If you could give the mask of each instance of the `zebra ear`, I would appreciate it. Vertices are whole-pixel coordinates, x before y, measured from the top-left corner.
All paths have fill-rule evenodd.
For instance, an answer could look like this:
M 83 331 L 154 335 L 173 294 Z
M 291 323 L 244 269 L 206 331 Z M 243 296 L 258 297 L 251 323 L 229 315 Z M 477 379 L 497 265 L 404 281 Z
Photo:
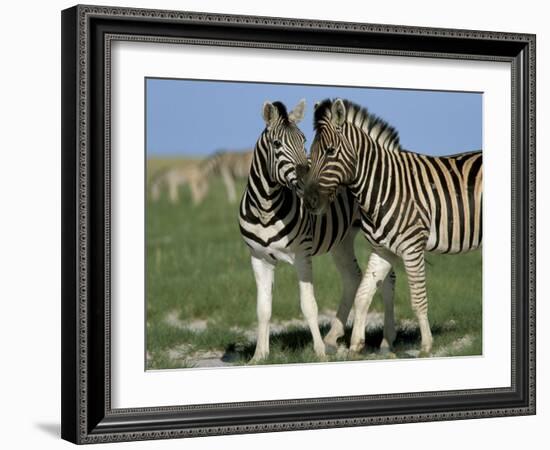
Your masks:
M 344 103 L 342 99 L 336 99 L 331 106 L 331 121 L 336 127 L 340 127 L 344 124 L 346 115 L 346 109 Z
M 291 112 L 288 117 L 289 117 L 289 120 L 296 124 L 300 122 L 304 117 L 305 113 L 305 108 L 306 104 L 305 99 L 301 99 L 300 101 Z
M 268 128 L 274 124 L 275 122 L 279 117 L 279 112 L 277 108 L 270 102 L 269 101 L 265 101 L 263 105 L 262 114 L 262 116 Z
M 322 102 L 318 101 L 316 102 L 315 102 L 314 106 L 314 110 L 316 110 L 321 103 Z

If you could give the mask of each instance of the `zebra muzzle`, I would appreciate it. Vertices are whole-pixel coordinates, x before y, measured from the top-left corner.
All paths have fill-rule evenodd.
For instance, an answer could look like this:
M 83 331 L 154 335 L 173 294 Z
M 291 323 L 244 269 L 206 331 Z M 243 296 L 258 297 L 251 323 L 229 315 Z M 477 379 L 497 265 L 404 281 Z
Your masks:
M 298 164 L 296 167 L 296 173 L 298 180 L 303 181 L 304 181 L 309 171 L 309 167 L 307 165 L 303 164 Z
M 295 191 L 299 197 L 304 198 L 304 187 L 306 184 L 306 177 L 309 171 L 309 166 L 302 164 L 297 164 L 295 171 L 296 175 L 295 186 Z
M 317 187 L 313 185 L 306 185 L 304 192 L 304 200 L 306 208 L 312 212 L 316 213 L 319 209 L 321 204 L 321 197 L 319 191 Z

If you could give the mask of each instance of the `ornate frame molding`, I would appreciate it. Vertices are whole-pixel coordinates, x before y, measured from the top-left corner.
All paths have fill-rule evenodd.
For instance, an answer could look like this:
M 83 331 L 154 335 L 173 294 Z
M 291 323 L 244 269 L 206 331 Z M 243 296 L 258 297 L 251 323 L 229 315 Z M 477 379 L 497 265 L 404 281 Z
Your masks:
M 90 443 L 323 428 L 535 414 L 535 35 L 523 34 L 293 19 L 93 6 L 76 6 L 63 12 L 63 131 L 63 264 L 62 321 L 63 325 L 62 372 L 63 380 L 62 417 L 62 437 L 76 443 Z M 512 63 L 512 169 L 513 175 L 512 248 L 512 299 L 516 299 L 515 291 L 525 294 L 513 304 L 512 384 L 510 388 L 320 399 L 116 410 L 111 409 L 110 394 L 110 83 L 111 43 L 116 40 L 213 45 L 443 58 L 506 61 Z M 244 408 L 276 409 L 278 420 L 225 422 L 213 419 L 211 425 L 199 425 L 184 417 L 188 411 L 200 411 L 202 424 L 212 409 L 230 409 L 241 419 Z M 381 407 L 358 414 L 350 411 L 337 418 L 329 406 L 351 400 L 374 403 L 384 400 L 400 400 L 407 412 L 383 414 Z M 284 412 L 289 406 L 307 408 L 316 405 L 315 418 L 303 420 Z M 306 35 L 301 42 L 277 42 L 262 39 L 261 31 L 273 36 L 283 31 L 292 37 Z M 463 403 L 462 407 L 441 408 L 436 399 L 453 398 Z M 173 36 L 174 29 L 181 29 L 184 35 L 186 26 L 209 36 Z M 350 45 L 349 35 L 372 41 L 377 45 Z M 247 36 L 259 35 L 255 41 L 240 38 L 233 27 L 247 30 Z M 431 411 L 419 401 L 429 397 L 438 408 Z M 160 24 L 158 35 L 145 34 L 152 24 Z M 313 29 L 322 35 L 317 42 L 309 42 Z M 99 108 L 103 114 L 103 124 L 97 123 L 96 114 Z M 481 405 L 472 400 L 481 395 L 488 398 Z M 101 364 L 97 356 L 98 345 L 103 345 Z M 228 37 L 211 36 L 211 29 Z M 97 156 L 98 145 L 103 146 L 102 157 Z M 417 37 L 423 37 L 427 43 L 420 45 Z M 452 52 L 443 51 L 445 41 Z M 96 382 L 98 374 L 103 374 L 103 381 Z M 396 37 L 404 48 L 396 48 Z M 101 390 L 100 401 L 93 400 Z M 172 32 L 165 35 L 163 26 Z M 98 292 L 97 279 L 103 288 Z

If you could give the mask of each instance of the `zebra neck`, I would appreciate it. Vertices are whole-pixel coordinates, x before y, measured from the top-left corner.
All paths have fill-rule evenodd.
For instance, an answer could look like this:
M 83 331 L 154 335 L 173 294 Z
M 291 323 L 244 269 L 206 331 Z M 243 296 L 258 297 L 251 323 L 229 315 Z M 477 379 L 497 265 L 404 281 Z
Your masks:
M 248 179 L 246 197 L 249 203 L 252 203 L 255 209 L 266 212 L 272 212 L 275 204 L 280 202 L 282 196 L 289 192 L 287 188 L 281 185 L 273 179 L 272 170 L 272 163 L 269 151 L 258 146 L 255 150 Z
M 363 215 L 367 217 L 371 222 L 376 223 L 381 214 L 380 213 L 388 199 L 388 194 L 392 192 L 395 185 L 395 182 L 400 175 L 399 170 L 399 164 L 395 164 L 395 160 L 400 157 L 399 153 L 385 148 L 377 144 L 369 137 L 365 135 L 361 141 L 361 145 L 356 146 L 356 155 L 355 176 L 349 187 L 361 207 Z

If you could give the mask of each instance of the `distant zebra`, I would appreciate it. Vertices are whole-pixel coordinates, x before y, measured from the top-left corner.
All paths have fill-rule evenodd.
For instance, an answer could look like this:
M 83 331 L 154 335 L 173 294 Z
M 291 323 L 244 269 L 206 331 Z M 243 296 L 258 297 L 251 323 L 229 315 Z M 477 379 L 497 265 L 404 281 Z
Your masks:
M 246 179 L 249 171 L 253 152 L 249 151 L 232 152 L 228 151 L 219 151 L 200 161 L 193 161 L 186 164 L 160 170 L 152 178 L 150 183 L 151 199 L 155 202 L 159 200 L 162 190 L 166 187 L 171 204 L 179 203 L 179 187 L 187 184 L 191 192 L 192 201 L 195 206 L 202 203 L 209 190 L 209 184 L 211 176 L 218 175 L 222 177 L 229 203 L 235 203 L 237 199 L 235 179 Z
M 336 266 L 342 278 L 343 292 L 342 300 L 330 331 L 325 338 L 326 345 L 336 347 L 336 339 L 344 334 L 344 329 L 361 275 L 354 253 L 353 241 L 358 230 L 358 208 L 349 192 L 344 190 L 336 196 L 335 202 L 325 215 L 313 216 L 304 209 L 302 199 L 295 193 L 299 189 L 297 173 L 307 171 L 307 160 L 304 145 L 306 138 L 296 125 L 303 117 L 305 104 L 302 100 L 290 114 L 281 102 L 266 102 L 263 107 L 263 117 L 266 123 L 266 127 L 257 141 L 246 188 L 241 201 L 239 218 L 241 234 L 251 253 L 251 261 L 257 288 L 258 337 L 253 362 L 265 358 L 269 352 L 269 324 L 272 306 L 272 286 L 274 278 L 274 269 L 278 260 L 294 265 L 298 273 L 301 308 L 313 336 L 314 350 L 319 357 L 325 357 L 325 347 L 318 327 L 318 311 L 312 283 L 312 256 L 331 251 Z M 388 304 L 384 331 L 394 335 L 393 312 L 393 291 L 394 277 L 387 277 L 384 301 Z
M 382 120 L 361 107 L 346 100 L 324 100 L 315 110 L 314 124 L 316 132 L 311 152 L 311 166 L 306 182 L 304 197 L 307 207 L 315 213 L 322 213 L 336 196 L 338 187 L 347 185 L 361 206 L 361 229 L 374 248 L 355 300 L 355 315 L 350 350 L 359 351 L 364 345 L 366 315 L 375 290 L 391 269 L 398 257 L 402 259 L 408 276 L 412 307 L 418 319 L 422 338 L 421 349 L 423 354 L 429 354 L 432 346 L 432 337 L 428 319 L 428 304 L 426 288 L 424 251 L 454 254 L 477 249 L 482 244 L 482 156 L 481 151 L 443 157 L 432 157 L 402 150 L 397 131 Z
M 235 182 L 236 179 L 246 179 L 249 172 L 253 154 L 251 149 L 246 151 L 219 151 L 206 158 L 201 164 L 201 168 L 204 177 L 208 177 L 212 174 L 218 174 L 221 176 L 225 186 L 229 203 L 236 203 L 237 197 Z
M 192 200 L 194 205 L 200 204 L 208 192 L 208 181 L 204 176 L 199 164 L 194 161 L 184 165 L 176 166 L 162 169 L 153 175 L 150 182 L 150 187 L 151 199 L 155 202 L 159 200 L 163 190 L 166 189 L 171 203 L 175 204 L 179 202 L 179 188 L 183 185 L 188 185 L 190 189 Z

